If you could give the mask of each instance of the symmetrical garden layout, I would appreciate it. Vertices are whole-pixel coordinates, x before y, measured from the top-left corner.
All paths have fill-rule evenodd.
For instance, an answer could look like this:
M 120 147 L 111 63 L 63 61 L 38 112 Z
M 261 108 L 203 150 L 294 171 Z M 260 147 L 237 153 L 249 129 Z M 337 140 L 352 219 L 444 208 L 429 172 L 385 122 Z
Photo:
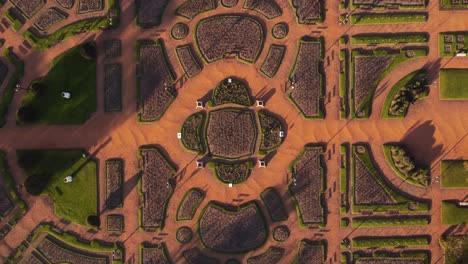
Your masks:
M 0 263 L 251 263 L 343 263 L 376 264 L 465 263 L 468 244 L 468 57 L 468 2 L 462 0 L 323 1 L 319 0 L 0 0 Z

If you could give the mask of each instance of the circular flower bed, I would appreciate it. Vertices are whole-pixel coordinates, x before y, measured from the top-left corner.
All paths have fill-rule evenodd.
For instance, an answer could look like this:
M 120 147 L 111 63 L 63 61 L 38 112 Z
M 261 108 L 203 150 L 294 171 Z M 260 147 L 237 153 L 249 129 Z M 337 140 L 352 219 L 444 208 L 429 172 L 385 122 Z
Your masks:
M 276 227 L 273 232 L 273 236 L 274 240 L 279 241 L 277 242 L 282 242 L 286 241 L 289 237 L 290 233 L 290 231 L 288 227 L 284 225 L 282 225 Z
M 186 37 L 188 34 L 189 29 L 187 25 L 183 23 L 176 23 L 173 27 L 171 31 L 171 35 L 174 39 L 179 40 L 180 40 Z
M 286 23 L 282 22 L 273 26 L 272 33 L 273 37 L 277 39 L 282 39 L 287 36 L 288 32 L 288 26 Z
M 176 240 L 183 244 L 189 243 L 192 240 L 193 234 L 190 228 L 188 227 L 181 227 L 177 230 L 176 235 Z

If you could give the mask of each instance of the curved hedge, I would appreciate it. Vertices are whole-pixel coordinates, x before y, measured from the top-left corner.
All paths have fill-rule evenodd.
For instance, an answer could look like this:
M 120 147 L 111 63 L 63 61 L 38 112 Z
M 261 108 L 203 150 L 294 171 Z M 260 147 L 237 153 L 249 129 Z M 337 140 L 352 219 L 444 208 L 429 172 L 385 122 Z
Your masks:
M 203 127 L 205 123 L 205 119 L 206 115 L 204 112 L 198 112 L 193 114 L 187 118 L 182 126 L 181 130 L 182 136 L 181 141 L 185 148 L 191 151 L 198 152 L 196 153 L 202 154 L 206 152 L 206 148 L 203 135 Z

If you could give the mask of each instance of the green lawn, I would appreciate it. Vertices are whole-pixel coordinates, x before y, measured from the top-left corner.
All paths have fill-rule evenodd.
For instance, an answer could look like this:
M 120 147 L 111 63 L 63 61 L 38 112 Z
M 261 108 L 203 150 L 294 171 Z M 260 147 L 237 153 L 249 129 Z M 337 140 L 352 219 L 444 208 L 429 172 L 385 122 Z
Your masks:
M 68 150 L 17 150 L 17 156 L 19 165 L 24 169 L 27 175 L 26 184 L 26 190 L 33 195 L 47 194 L 54 202 L 55 212 L 59 216 L 85 226 L 90 226 L 87 222 L 87 217 L 91 215 L 97 215 L 98 200 L 97 171 L 97 167 L 96 162 L 82 157 L 83 151 L 78 149 L 72 149 Z M 70 175 L 74 178 L 71 183 L 65 183 L 64 178 Z
M 440 85 L 440 99 L 468 99 L 468 69 L 442 69 L 439 71 Z
M 352 240 L 352 248 L 362 248 L 385 247 L 391 247 L 412 246 L 426 246 L 430 244 L 430 236 L 416 236 L 412 237 L 408 236 L 406 237 L 357 237 Z
M 441 182 L 442 188 L 468 188 L 468 160 L 443 160 L 441 163 Z
M 54 124 L 80 124 L 85 122 L 96 110 L 96 59 L 89 59 L 82 56 L 82 46 L 78 46 L 61 55 L 54 60 L 54 64 L 51 70 L 41 79 L 36 82 L 45 86 L 44 91 L 39 94 L 30 90 L 23 99 L 22 106 L 30 107 L 36 114 L 32 121 L 23 123 L 27 124 L 31 123 Z M 72 95 L 70 99 L 62 98 L 61 92 L 68 92 Z
M 465 224 L 468 223 L 468 207 L 458 207 L 456 203 L 457 202 L 453 202 L 445 201 L 442 204 L 442 224 L 451 225 Z
M 428 17 L 427 13 L 423 13 L 419 12 L 420 13 L 404 13 L 372 14 L 368 14 L 364 13 L 351 15 L 351 24 L 381 24 L 404 23 L 408 23 L 423 22 L 427 21 Z
M 429 35 L 424 33 L 416 34 L 401 34 L 365 34 L 355 35 L 351 37 L 351 44 L 365 45 L 370 44 L 389 44 L 410 43 L 426 43 L 429 39 Z
M 421 226 L 429 224 L 429 217 L 423 216 L 413 216 L 409 217 L 387 218 L 360 218 L 360 217 L 352 219 L 352 227 L 382 227 L 405 226 Z

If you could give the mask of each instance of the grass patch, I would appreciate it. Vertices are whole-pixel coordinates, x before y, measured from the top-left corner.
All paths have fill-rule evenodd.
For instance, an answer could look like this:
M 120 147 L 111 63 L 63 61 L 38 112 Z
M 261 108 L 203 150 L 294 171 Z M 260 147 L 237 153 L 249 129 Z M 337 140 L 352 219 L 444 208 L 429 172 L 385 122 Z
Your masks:
M 406 261 L 410 262 L 415 263 L 416 260 L 420 260 L 416 263 L 423 264 L 430 264 L 431 256 L 430 252 L 425 250 L 423 251 L 408 250 L 408 251 L 393 252 L 385 251 L 375 251 L 371 254 L 367 254 L 363 252 L 353 252 L 353 259 L 357 264 L 357 260 L 360 259 L 363 261 L 368 260 L 372 263 L 406 263 Z
M 347 213 L 349 209 L 348 197 L 349 197 L 348 191 L 349 171 L 349 145 L 345 143 L 340 145 L 340 154 L 342 157 L 342 163 L 340 167 L 340 192 L 343 198 L 342 204 L 341 204 L 340 208 L 340 212 L 343 214 Z
M 404 237 L 357 237 L 353 239 L 351 244 L 353 248 L 365 248 L 386 247 L 397 247 L 410 246 L 414 247 L 423 246 L 428 246 L 431 240 L 430 236 L 408 236 Z
M 454 264 L 467 263 L 468 257 L 468 235 L 449 235 L 447 236 L 443 235 L 439 241 L 444 250 L 444 264 Z
M 405 23 L 409 23 L 426 22 L 428 19 L 428 13 L 416 12 L 418 13 L 390 13 L 370 14 L 366 13 L 356 14 L 351 15 L 351 24 L 382 24 Z
M 449 225 L 453 225 L 464 224 L 468 223 L 468 207 L 462 207 L 458 206 L 456 201 L 443 201 L 442 204 L 442 224 Z
M 463 3 L 463 1 L 459 1 L 459 3 L 458 4 L 452 3 L 452 0 L 440 0 L 440 8 L 443 9 L 464 9 L 468 8 L 468 4 Z
M 387 96 L 383 105 L 381 116 L 383 118 L 402 118 L 406 117 L 407 113 L 407 111 L 402 115 L 395 116 L 389 114 L 389 110 L 391 106 L 393 98 L 404 88 L 411 84 L 415 79 L 415 77 L 425 74 L 423 75 L 426 75 L 428 70 L 422 69 L 413 72 L 407 75 L 393 86 Z M 428 95 L 430 89 L 426 89 L 425 93 L 422 95 L 423 97 Z
M 77 149 L 71 149 L 67 150 L 17 150 L 17 156 L 19 165 L 23 168 L 27 175 L 26 182 L 26 190 L 33 195 L 47 194 L 54 201 L 55 213 L 59 216 L 85 226 L 91 226 L 86 222 L 89 215 L 97 215 L 98 200 L 97 199 L 98 194 L 97 177 L 97 165 L 95 161 L 83 157 L 84 151 Z M 64 178 L 70 175 L 73 179 L 72 183 L 65 183 Z
M 13 24 L 13 28 L 16 32 L 17 31 L 24 25 L 24 19 L 23 17 L 23 21 L 19 18 L 18 17 L 18 16 L 22 16 L 17 11 L 16 14 L 13 8 L 11 8 L 6 11 L 5 15 Z
M 426 216 L 409 216 L 407 217 L 396 217 L 392 218 L 374 217 L 370 218 L 358 217 L 352 219 L 352 227 L 356 228 L 363 227 L 387 227 L 410 226 L 421 226 L 428 225 L 430 221 L 430 218 Z
M 0 100 L 0 126 L 4 126 L 6 122 L 6 115 L 8 111 L 9 106 L 14 96 L 16 85 L 24 75 L 24 64 L 10 49 L 6 49 L 3 54 L 15 67 L 14 72 L 11 77 L 3 92 L 2 96 Z
M 429 39 L 429 35 L 425 33 L 410 33 L 402 34 L 399 33 L 395 34 L 358 34 L 351 37 L 351 44 L 357 45 L 380 44 L 390 44 L 411 43 L 427 43 Z
M 441 163 L 441 182 L 442 188 L 468 188 L 468 160 L 443 160 Z
M 439 71 L 440 87 L 440 93 L 439 95 L 440 99 L 453 99 L 457 100 L 464 99 L 468 99 L 468 91 L 465 84 L 468 83 L 468 69 L 442 69 Z
M 439 57 L 452 57 L 457 55 L 457 53 L 468 53 L 468 32 L 443 32 L 439 34 Z
M 69 24 L 57 30 L 50 35 L 45 36 L 35 31 L 32 27 L 23 33 L 23 37 L 29 40 L 34 44 L 34 48 L 38 50 L 43 50 L 47 49 L 68 38 L 78 34 L 107 28 L 109 21 L 107 17 L 102 17 L 98 18 L 93 18 L 81 20 L 71 24 Z
M 340 112 L 340 119 L 344 120 L 348 117 L 349 113 L 348 91 L 349 87 L 348 85 L 349 69 L 349 54 L 347 49 L 342 49 L 344 50 L 340 50 L 340 64 L 339 87 L 339 94 L 342 100 L 343 100 L 341 105 Z
M 54 64 L 52 68 L 45 77 L 35 82 L 43 87 L 41 92 L 30 91 L 23 97 L 22 106 L 32 111 L 31 116 L 24 118 L 19 118 L 19 124 L 39 123 L 44 124 L 80 124 L 85 122 L 96 110 L 96 58 L 90 59 L 83 55 L 83 49 L 84 45 L 73 48 L 53 60 Z M 72 95 L 70 99 L 62 98 L 61 92 L 68 92 Z
M 353 50 L 351 56 L 351 69 L 350 73 L 351 101 L 350 105 L 351 113 L 352 118 L 367 118 L 370 116 L 372 109 L 372 103 L 374 95 L 375 90 L 383 78 L 394 70 L 398 66 L 403 63 L 412 59 L 423 57 L 427 56 L 428 50 L 424 48 L 420 48 L 418 49 L 411 49 L 414 53 L 412 57 L 408 57 L 407 54 L 408 49 L 395 50 L 379 49 L 373 50 L 372 53 L 365 53 L 361 50 Z M 367 96 L 363 101 L 359 108 L 364 111 L 364 117 L 357 117 L 355 112 L 356 106 L 355 108 L 354 95 L 355 91 L 354 84 L 354 73 L 355 71 L 354 58 L 358 56 L 390 56 L 394 57 L 393 60 L 387 68 L 383 71 L 381 75 L 375 83 Z

